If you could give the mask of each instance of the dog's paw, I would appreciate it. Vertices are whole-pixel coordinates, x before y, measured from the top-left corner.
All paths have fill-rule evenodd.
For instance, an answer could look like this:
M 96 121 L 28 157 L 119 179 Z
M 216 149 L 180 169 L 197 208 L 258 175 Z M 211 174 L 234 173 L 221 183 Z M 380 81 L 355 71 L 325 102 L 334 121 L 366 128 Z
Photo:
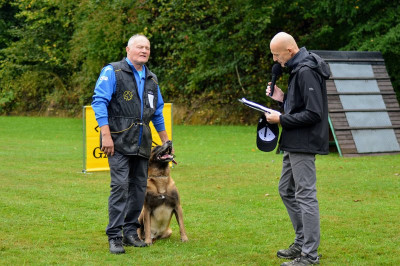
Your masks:
M 145 239 L 144 241 L 147 246 L 149 246 L 153 245 L 154 241 L 152 239 L 148 240 Z
M 182 236 L 181 239 L 182 242 L 187 242 L 189 240 L 187 236 L 185 235 L 186 236 Z

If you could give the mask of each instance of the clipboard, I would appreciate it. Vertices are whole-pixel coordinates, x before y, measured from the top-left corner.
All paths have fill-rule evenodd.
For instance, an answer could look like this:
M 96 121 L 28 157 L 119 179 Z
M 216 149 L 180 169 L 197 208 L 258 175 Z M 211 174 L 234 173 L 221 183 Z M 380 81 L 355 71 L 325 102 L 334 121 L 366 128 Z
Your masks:
M 238 100 L 240 102 L 247 106 L 256 110 L 264 113 L 267 112 L 267 113 L 276 112 L 280 114 L 281 114 L 280 112 L 269 108 L 252 101 L 250 101 L 244 98 L 242 98 Z

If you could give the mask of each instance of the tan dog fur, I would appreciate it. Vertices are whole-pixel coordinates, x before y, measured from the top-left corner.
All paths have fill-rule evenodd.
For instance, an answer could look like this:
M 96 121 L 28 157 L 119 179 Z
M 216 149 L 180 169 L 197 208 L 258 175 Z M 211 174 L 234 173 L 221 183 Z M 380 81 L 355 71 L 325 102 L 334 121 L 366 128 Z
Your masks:
M 170 175 L 170 169 L 169 162 L 173 160 L 173 156 L 171 154 L 172 146 L 172 142 L 169 141 L 163 145 L 154 147 L 149 162 L 147 188 L 144 205 L 141 214 L 139 218 L 139 222 L 141 226 L 138 230 L 138 235 L 144 240 L 147 245 L 151 245 L 156 239 L 162 239 L 170 237 L 172 233 L 170 226 L 170 223 L 174 213 L 180 229 L 181 242 L 189 241 L 184 227 L 183 214 L 178 191 L 174 181 Z

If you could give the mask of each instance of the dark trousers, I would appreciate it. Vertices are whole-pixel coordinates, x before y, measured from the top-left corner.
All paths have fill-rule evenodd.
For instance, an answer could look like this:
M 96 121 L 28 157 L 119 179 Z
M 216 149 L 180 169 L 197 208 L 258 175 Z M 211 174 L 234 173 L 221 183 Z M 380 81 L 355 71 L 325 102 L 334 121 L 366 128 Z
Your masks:
M 111 182 L 111 190 L 108 203 L 109 219 L 109 223 L 106 229 L 106 233 L 109 239 L 117 237 L 122 237 L 122 233 L 126 236 L 128 235 L 137 234 L 137 229 L 139 226 L 138 219 L 142 209 L 146 192 L 148 169 L 148 159 L 138 156 L 127 156 L 117 152 L 114 155 L 108 158 L 110 168 Z

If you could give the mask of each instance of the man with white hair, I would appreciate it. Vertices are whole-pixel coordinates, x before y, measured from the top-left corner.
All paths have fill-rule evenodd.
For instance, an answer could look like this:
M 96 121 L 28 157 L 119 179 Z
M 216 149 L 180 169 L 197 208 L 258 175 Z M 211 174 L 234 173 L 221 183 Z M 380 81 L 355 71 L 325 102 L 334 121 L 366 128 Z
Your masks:
M 108 203 L 109 221 L 106 231 L 109 242 L 109 249 L 112 254 L 126 253 L 123 246 L 145 247 L 147 245 L 137 236 L 138 218 L 143 206 L 147 183 L 148 160 L 150 156 L 152 141 L 151 131 L 149 125 L 151 120 L 163 143 L 169 140 L 165 127 L 164 118 L 162 113 L 164 104 L 160 91 L 156 75 L 146 67 L 150 54 L 150 41 L 143 35 L 137 34 L 130 38 L 126 47 L 127 57 L 120 61 L 111 63 L 103 68 L 95 86 L 92 105 L 96 119 L 101 130 L 101 149 L 108 157 L 111 179 L 111 190 Z
M 316 179 L 315 154 L 328 154 L 329 150 L 328 108 L 327 103 L 326 80 L 330 75 L 329 66 L 317 55 L 307 51 L 305 47 L 299 49 L 293 37 L 287 33 L 281 32 L 274 36 L 270 43 L 270 48 L 274 61 L 278 62 L 283 67 L 288 67 L 290 71 L 287 93 L 283 93 L 279 87 L 275 86 L 272 98 L 282 104 L 284 108 L 284 114 L 277 113 L 265 114 L 269 123 L 280 123 L 282 127 L 280 142 L 280 149 L 284 151 L 282 172 L 279 184 L 279 192 L 291 220 L 295 233 L 294 243 L 287 249 L 278 250 L 277 254 L 278 258 L 293 259 L 293 261 L 284 263 L 281 265 L 302 265 L 319 264 L 319 259 L 317 251 L 320 241 L 320 222 L 318 201 L 316 195 Z M 271 89 L 268 85 L 266 92 L 268 97 Z

